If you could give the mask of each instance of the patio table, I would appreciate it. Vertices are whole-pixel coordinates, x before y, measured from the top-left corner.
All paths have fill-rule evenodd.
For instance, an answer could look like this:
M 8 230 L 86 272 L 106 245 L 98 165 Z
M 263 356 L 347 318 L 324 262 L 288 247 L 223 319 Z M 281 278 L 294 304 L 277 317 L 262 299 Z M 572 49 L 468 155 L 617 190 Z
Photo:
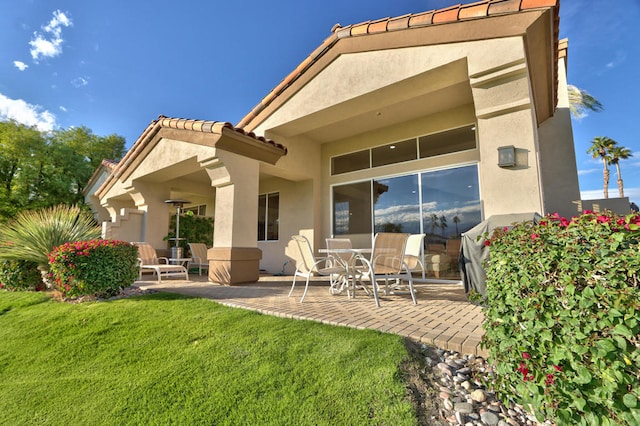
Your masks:
M 348 296 L 350 299 L 349 287 L 352 282 L 354 294 L 355 297 L 355 282 L 357 278 L 357 269 L 355 265 L 356 260 L 366 254 L 371 254 L 372 250 L 371 248 L 322 248 L 319 252 L 337 258 L 340 262 L 344 261 L 339 257 L 341 256 L 335 257 L 335 255 L 346 254 L 351 254 L 351 257 L 347 263 L 345 268 L 347 272 L 344 280 L 340 283 L 339 288 L 337 284 L 333 285 L 330 289 L 331 294 L 338 294 L 343 292 L 346 287 Z

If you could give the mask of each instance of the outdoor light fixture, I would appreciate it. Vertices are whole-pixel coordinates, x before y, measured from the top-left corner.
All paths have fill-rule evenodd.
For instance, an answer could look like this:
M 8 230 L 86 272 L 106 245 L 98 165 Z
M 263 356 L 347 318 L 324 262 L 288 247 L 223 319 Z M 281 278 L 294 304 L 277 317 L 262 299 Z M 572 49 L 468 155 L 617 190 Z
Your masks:
M 175 240 L 175 247 L 172 248 L 172 257 L 177 259 L 182 258 L 182 249 L 179 245 L 180 238 L 179 235 L 179 220 L 181 208 L 186 204 L 190 203 L 190 201 L 178 199 L 171 199 L 169 200 L 165 200 L 165 203 L 173 205 L 176 209 L 176 234 L 175 238 L 171 238 L 171 240 Z
M 512 167 L 516 165 L 515 148 L 512 144 L 511 146 L 506 146 L 498 147 L 498 166 L 504 168 Z

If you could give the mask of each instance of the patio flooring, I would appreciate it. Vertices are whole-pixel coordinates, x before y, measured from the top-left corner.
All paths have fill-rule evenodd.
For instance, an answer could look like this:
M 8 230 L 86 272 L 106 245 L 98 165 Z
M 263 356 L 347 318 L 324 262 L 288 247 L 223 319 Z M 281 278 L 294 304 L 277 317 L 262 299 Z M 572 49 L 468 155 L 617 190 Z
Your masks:
M 396 334 L 445 349 L 467 354 L 486 356 L 486 351 L 479 346 L 483 332 L 481 325 L 484 318 L 480 307 L 468 303 L 462 284 L 420 284 L 416 286 L 417 306 L 412 303 L 410 294 L 380 296 L 381 308 L 376 308 L 373 298 L 366 295 L 362 290 L 358 291 L 355 298 L 348 299 L 346 294 L 331 295 L 328 290 L 328 283 L 322 279 L 317 279 L 312 282 L 302 304 L 300 298 L 304 289 L 304 281 L 297 283 L 292 297 L 287 297 L 293 277 L 281 276 L 265 276 L 255 283 L 227 286 L 209 282 L 205 275 L 190 274 L 190 280 L 165 279 L 160 283 L 150 278 L 146 281 L 137 281 L 134 285 L 142 289 L 150 289 L 210 299 L 227 306 L 253 310 L 264 314 L 295 319 L 310 320 L 333 325 L 375 330 Z

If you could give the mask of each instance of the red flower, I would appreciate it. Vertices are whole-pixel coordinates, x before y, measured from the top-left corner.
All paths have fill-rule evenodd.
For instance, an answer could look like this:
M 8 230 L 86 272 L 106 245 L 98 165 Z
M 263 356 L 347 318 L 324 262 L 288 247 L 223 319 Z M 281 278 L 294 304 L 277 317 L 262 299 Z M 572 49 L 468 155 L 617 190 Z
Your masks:
M 540 235 L 535 233 L 531 235 L 531 239 L 534 240 L 539 239 L 540 237 Z
M 556 371 L 560 372 L 562 371 L 562 367 L 558 365 L 553 365 L 553 367 Z
M 485 240 L 483 244 L 485 245 L 483 246 L 490 246 L 491 243 L 490 240 Z
M 529 360 L 527 359 L 531 359 L 531 355 L 527 352 L 523 352 L 522 355 L 523 358 Z
M 555 383 L 554 379 L 554 375 L 552 374 L 547 374 L 546 376 L 545 383 L 547 386 L 552 385 Z

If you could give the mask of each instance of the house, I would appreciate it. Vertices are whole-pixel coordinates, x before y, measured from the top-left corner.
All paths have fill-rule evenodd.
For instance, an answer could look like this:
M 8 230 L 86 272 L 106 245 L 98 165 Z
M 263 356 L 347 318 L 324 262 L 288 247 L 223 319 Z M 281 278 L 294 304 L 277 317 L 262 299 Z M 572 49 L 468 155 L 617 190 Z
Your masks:
M 273 273 L 282 271 L 287 260 L 287 246 L 293 234 L 306 234 L 317 249 L 323 246 L 325 238 L 333 235 L 348 236 L 359 246 L 370 246 L 373 233 L 383 230 L 426 233 L 429 247 L 458 247 L 460 235 L 490 215 L 527 212 L 575 214 L 580 197 L 566 83 L 567 42 L 559 39 L 559 0 L 484 0 L 475 3 L 333 28 L 329 37 L 235 126 L 224 122 L 160 117 L 149 125 L 118 165 L 91 179 L 90 201 L 107 237 L 133 241 L 144 240 L 159 248 L 164 247 L 172 207 L 164 200 L 180 198 L 191 202 L 185 206 L 215 217 L 214 247 L 209 250 L 210 280 L 230 284 L 257 280 L 260 268 Z

